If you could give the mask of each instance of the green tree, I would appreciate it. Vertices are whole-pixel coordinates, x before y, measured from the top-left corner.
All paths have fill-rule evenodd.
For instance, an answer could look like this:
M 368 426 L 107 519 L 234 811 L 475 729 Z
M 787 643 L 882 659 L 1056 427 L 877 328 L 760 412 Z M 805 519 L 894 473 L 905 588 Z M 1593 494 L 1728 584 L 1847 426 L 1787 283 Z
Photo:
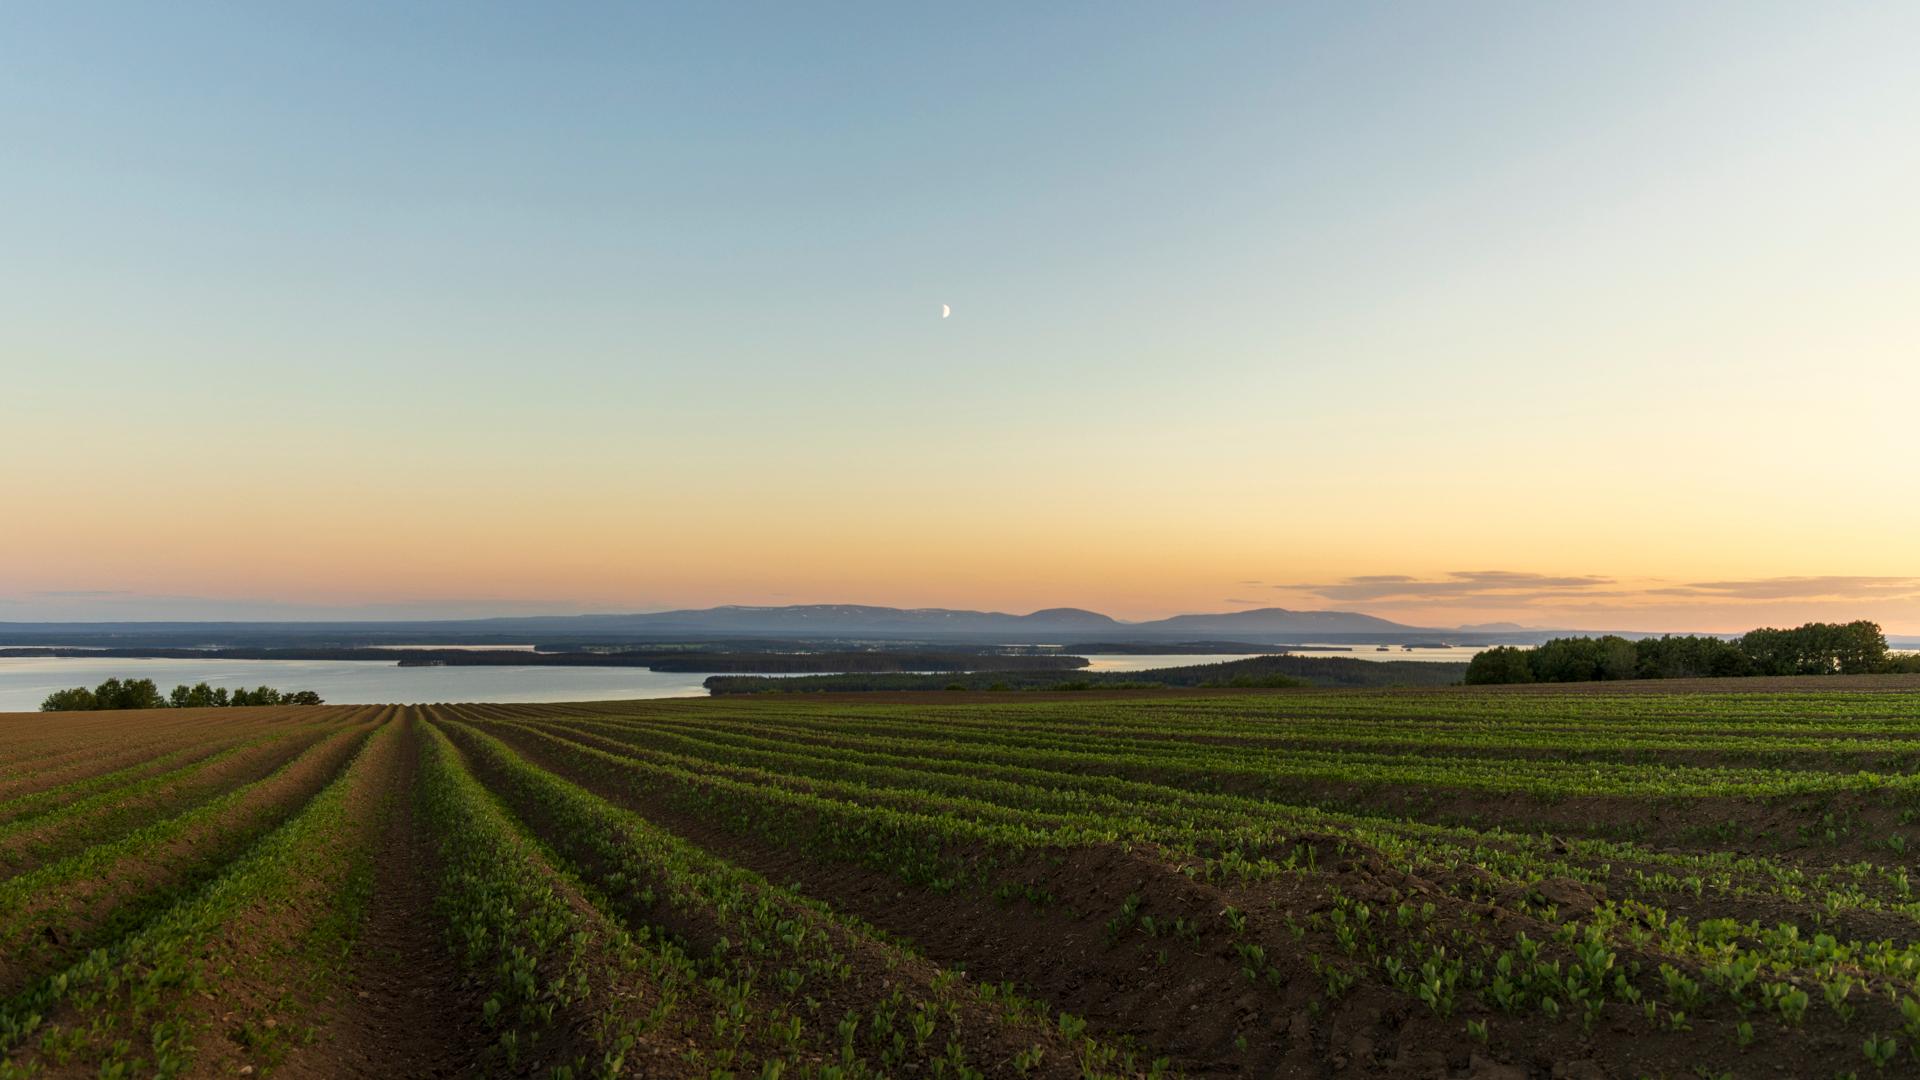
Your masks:
M 190 708 L 223 707 L 229 704 L 228 690 L 223 687 L 215 689 L 203 681 L 190 687 L 183 685 L 176 686 L 168 697 L 173 707 Z
M 1879 670 L 1888 660 L 1888 648 L 1884 634 L 1879 624 L 1866 620 L 1859 620 L 1837 627 L 1834 637 L 1834 658 L 1837 669 L 1844 674 L 1863 674 Z
M 1846 624 L 1826 623 L 1808 623 L 1790 630 L 1762 628 L 1751 631 L 1741 638 L 1740 647 L 1750 658 L 1756 673 L 1769 675 L 1867 673 L 1880 669 L 1886 662 L 1888 648 L 1879 625 L 1865 619 Z
M 168 701 L 163 697 L 152 679 L 127 679 L 109 678 L 94 690 L 97 710 L 168 708 Z
M 1636 671 L 1637 657 L 1634 643 L 1616 635 L 1551 639 L 1532 651 L 1530 661 L 1535 680 L 1545 682 L 1568 682 L 1631 679 Z
M 1743 635 L 1738 645 L 1748 657 L 1756 674 L 1765 675 L 1784 675 L 1797 673 L 1799 664 L 1798 643 L 1788 631 L 1771 628 L 1758 628 Z
M 261 686 L 251 691 L 244 688 L 234 689 L 231 698 L 231 704 L 235 706 L 254 706 L 277 705 L 284 703 L 280 692 L 273 688 L 265 686 Z
M 1530 661 L 1531 650 L 1510 646 L 1496 646 L 1476 654 L 1471 660 L 1463 679 L 1466 684 L 1473 685 L 1530 683 L 1535 681 Z
M 49 695 L 40 706 L 40 711 L 81 711 L 92 710 L 98 707 L 96 697 L 92 691 L 83 686 L 54 692 Z
M 230 693 L 225 687 L 214 688 L 204 681 L 192 686 L 178 685 L 164 697 L 151 679 L 126 680 L 110 678 L 92 690 L 81 687 L 58 691 L 48 696 L 41 705 L 41 711 L 69 711 L 111 709 L 192 708 L 221 707 L 232 705 L 322 705 L 324 701 L 317 692 L 310 690 L 283 692 L 264 686 L 253 689 L 239 688 Z
M 1728 677 L 1752 674 L 1752 663 L 1737 644 L 1712 636 L 1670 635 L 1656 638 L 1645 638 L 1635 642 L 1636 661 L 1635 678 L 1683 678 Z

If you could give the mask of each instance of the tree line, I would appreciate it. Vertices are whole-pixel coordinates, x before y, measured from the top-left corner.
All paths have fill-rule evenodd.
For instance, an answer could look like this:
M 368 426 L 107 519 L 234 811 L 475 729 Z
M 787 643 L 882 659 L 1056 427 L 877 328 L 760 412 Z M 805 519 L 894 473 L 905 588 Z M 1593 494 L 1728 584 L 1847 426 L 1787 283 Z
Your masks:
M 164 697 L 152 679 L 129 679 L 109 678 L 93 689 L 78 687 L 53 692 L 42 702 L 41 712 L 72 711 L 277 705 L 320 705 L 324 702 L 317 692 L 309 690 L 283 692 L 265 685 L 249 690 L 243 686 L 230 691 L 225 687 L 214 688 L 204 681 L 192 686 L 178 685 Z
M 1732 640 L 1702 635 L 1672 635 L 1631 640 L 1615 635 L 1557 638 L 1533 648 L 1501 646 L 1478 653 L 1469 664 L 1464 681 L 1469 684 L 1497 684 L 1647 679 L 1920 672 L 1920 657 L 1891 655 L 1879 624 L 1862 620 L 1848 623 L 1809 623 L 1793 629 L 1760 628 Z

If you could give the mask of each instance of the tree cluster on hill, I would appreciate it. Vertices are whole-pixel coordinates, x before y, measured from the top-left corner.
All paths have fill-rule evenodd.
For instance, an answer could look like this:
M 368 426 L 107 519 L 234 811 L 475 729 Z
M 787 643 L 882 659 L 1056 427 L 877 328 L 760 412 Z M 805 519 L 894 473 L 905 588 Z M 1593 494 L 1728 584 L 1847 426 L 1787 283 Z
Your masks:
M 184 685 L 176 686 L 169 696 L 169 704 L 173 707 L 187 708 L 276 705 L 318 705 L 324 703 L 316 691 L 308 690 L 282 692 L 264 685 L 250 690 L 243 686 L 230 691 L 223 687 L 216 688 L 202 682 L 190 687 Z
M 73 711 L 278 705 L 321 705 L 323 701 L 316 691 L 308 690 L 283 692 L 265 685 L 251 690 L 243 687 L 230 691 L 224 687 L 214 688 L 204 681 L 193 686 L 179 685 L 164 697 L 152 679 L 126 679 L 110 678 L 94 688 L 78 687 L 54 692 L 42 702 L 41 711 Z
M 1852 674 L 1920 669 L 1912 657 L 1890 657 L 1884 635 L 1876 623 L 1864 620 L 1847 623 L 1809 623 L 1793 629 L 1758 628 L 1733 641 L 1702 635 L 1672 635 L 1635 641 L 1616 636 L 1554 638 L 1535 648 L 1498 646 L 1476 655 L 1467 667 L 1466 684 L 1492 684 L 1775 675 Z
M 1798 674 L 1863 674 L 1883 670 L 1889 659 L 1886 641 L 1879 624 L 1863 620 L 1845 624 L 1811 623 L 1789 630 L 1766 628 L 1749 631 L 1740 641 L 1741 650 L 1752 660 L 1757 673 L 1775 675 Z

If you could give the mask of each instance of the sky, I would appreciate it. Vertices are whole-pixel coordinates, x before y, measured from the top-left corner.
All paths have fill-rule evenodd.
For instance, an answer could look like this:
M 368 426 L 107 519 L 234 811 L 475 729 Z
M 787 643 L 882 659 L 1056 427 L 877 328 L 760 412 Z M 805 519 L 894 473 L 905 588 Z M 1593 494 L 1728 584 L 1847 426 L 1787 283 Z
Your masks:
M 1920 6 L 1905 4 L 981 4 L 182 4 L 5 4 L 0 19 L 0 620 L 452 616 L 825 601 L 1016 610 L 1071 604 L 1132 618 L 1266 606 L 1360 610 L 1415 623 L 1713 630 L 1857 616 L 1920 634 L 1920 299 Z

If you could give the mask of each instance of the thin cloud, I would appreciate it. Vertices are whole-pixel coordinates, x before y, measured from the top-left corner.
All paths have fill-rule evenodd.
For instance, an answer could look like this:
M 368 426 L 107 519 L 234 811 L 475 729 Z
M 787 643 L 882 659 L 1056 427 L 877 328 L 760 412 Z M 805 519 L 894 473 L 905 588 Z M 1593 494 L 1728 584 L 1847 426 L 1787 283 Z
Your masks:
M 1567 595 L 1594 596 L 1604 587 L 1618 584 L 1613 578 L 1589 575 L 1548 575 L 1526 572 L 1500 570 L 1454 571 L 1442 578 L 1421 579 L 1406 575 L 1358 575 L 1327 583 L 1276 585 L 1276 589 L 1309 593 L 1333 601 L 1349 602 L 1496 599 L 1509 602 L 1530 602 Z
M 1357 575 L 1330 582 L 1286 585 L 1274 588 L 1312 596 L 1330 604 L 1383 606 L 1405 610 L 1443 609 L 1538 610 L 1629 613 L 1657 610 L 1734 612 L 1767 604 L 1856 604 L 1920 601 L 1920 576 L 1789 576 L 1685 582 L 1657 579 L 1620 580 L 1598 575 L 1562 575 L 1503 570 L 1456 571 L 1432 579 L 1399 574 Z
M 1761 600 L 1807 599 L 1906 599 L 1920 597 L 1920 577 L 1870 576 L 1803 576 L 1700 582 L 1660 591 L 1666 594 L 1707 598 Z

